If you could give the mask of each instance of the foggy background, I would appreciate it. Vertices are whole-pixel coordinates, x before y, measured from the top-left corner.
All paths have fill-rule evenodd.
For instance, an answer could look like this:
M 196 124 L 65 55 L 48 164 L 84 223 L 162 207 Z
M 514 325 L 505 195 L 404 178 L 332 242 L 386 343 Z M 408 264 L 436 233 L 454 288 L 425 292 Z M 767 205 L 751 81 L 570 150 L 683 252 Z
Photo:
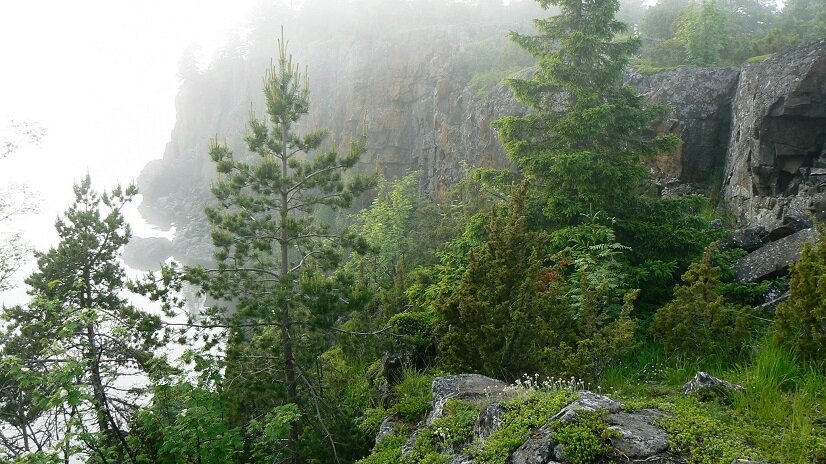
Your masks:
M 179 62 L 186 49 L 197 50 L 189 45 L 198 44 L 199 64 L 204 65 L 230 34 L 244 24 L 256 4 L 255 0 L 184 0 L 166 1 L 86 0 L 75 2 L 36 0 L 0 1 L 0 130 L 8 129 L 9 121 L 36 123 L 47 131 L 39 146 L 25 145 L 0 163 L 0 186 L 11 182 L 27 184 L 38 196 L 39 213 L 15 217 L 10 224 L 3 225 L 23 232 L 26 239 L 35 249 L 44 250 L 56 240 L 53 221 L 71 203 L 73 183 L 89 172 L 94 186 L 98 190 L 133 181 L 147 161 L 161 157 L 175 122 L 175 97 L 179 84 Z M 25 302 L 25 288 L 0 293 L 0 304 L 11 305 Z M 161 234 L 146 229 L 133 206 L 128 216 L 136 234 L 146 235 Z M 16 278 L 22 281 L 32 268 L 28 267 L 17 272 Z

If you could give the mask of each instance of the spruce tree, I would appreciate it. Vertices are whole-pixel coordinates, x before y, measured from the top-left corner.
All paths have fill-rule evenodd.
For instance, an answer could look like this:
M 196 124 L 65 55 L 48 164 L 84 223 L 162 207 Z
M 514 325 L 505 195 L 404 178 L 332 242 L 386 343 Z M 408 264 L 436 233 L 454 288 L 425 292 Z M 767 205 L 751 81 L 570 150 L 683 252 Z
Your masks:
M 620 4 L 616 0 L 538 0 L 542 7 L 559 6 L 561 15 L 535 21 L 538 35 L 512 34 L 512 39 L 537 59 L 536 71 L 530 77 L 508 79 L 508 83 L 517 97 L 531 109 L 528 115 L 506 117 L 496 122 L 508 154 L 523 172 L 536 176 L 545 214 L 553 224 L 565 226 L 578 223 L 584 214 L 592 216 L 601 211 L 617 218 L 632 203 L 648 173 L 640 159 L 675 146 L 678 140 L 674 136 L 650 137 L 648 127 L 660 109 L 647 106 L 641 97 L 621 82 L 621 75 L 631 56 L 640 46 L 639 37 L 627 34 L 626 26 L 614 18 Z
M 301 415 L 289 424 L 286 450 L 276 451 L 270 459 L 301 463 L 305 444 L 301 428 L 311 425 L 330 450 L 331 460 L 337 461 L 335 443 L 321 412 L 326 406 L 316 385 L 314 363 L 328 342 L 328 333 L 341 307 L 336 287 L 326 273 L 338 262 L 339 252 L 349 239 L 318 221 L 318 213 L 348 207 L 353 198 L 373 184 L 368 178 L 344 174 L 357 163 L 366 146 L 364 137 L 353 140 L 346 154 L 340 155 L 334 147 L 319 153 L 327 135 L 323 130 L 300 135 L 295 126 L 309 110 L 309 83 L 287 52 L 286 42 L 281 38 L 277 63 L 266 72 L 263 88 L 267 115 L 262 121 L 252 111 L 245 141 L 253 160 L 236 158 L 226 145 L 212 141 L 210 154 L 220 176 L 212 188 L 216 203 L 206 209 L 215 248 L 215 269 L 189 269 L 189 280 L 199 285 L 215 299 L 226 301 L 229 308 L 214 307 L 210 314 L 213 324 L 228 328 L 226 373 L 236 422 L 244 425 L 279 408 L 298 406 Z

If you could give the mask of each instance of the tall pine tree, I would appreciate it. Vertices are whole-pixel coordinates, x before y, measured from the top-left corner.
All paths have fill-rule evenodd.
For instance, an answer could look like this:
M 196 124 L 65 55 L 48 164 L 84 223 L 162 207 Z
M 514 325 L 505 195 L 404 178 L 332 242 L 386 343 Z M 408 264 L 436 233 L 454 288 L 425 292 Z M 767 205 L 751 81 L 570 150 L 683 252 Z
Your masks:
M 230 309 L 218 308 L 210 313 L 216 324 L 230 328 L 226 372 L 237 423 L 245 426 L 279 408 L 299 408 L 300 418 L 289 423 L 286 449 L 274 450 L 269 462 L 302 462 L 302 448 L 320 445 L 308 443 L 307 435 L 322 436 L 330 451 L 330 459 L 337 462 L 335 440 L 323 417 L 322 410 L 327 407 L 317 386 L 316 359 L 329 343 L 329 331 L 342 306 L 333 283 L 325 274 L 336 264 L 347 238 L 318 221 L 318 212 L 348 207 L 352 199 L 371 185 L 373 181 L 356 175 L 345 177 L 345 172 L 355 166 L 366 146 L 363 137 L 353 141 L 347 153 L 341 156 L 334 147 L 321 153 L 312 153 L 322 148 L 327 133 L 321 130 L 300 135 L 294 127 L 309 109 L 309 83 L 293 62 L 282 37 L 277 63 L 265 74 L 264 85 L 267 119 L 261 120 L 252 112 L 245 142 L 254 159 L 247 161 L 236 158 L 225 145 L 213 141 L 209 150 L 220 176 L 212 189 L 217 204 L 206 209 L 215 248 L 216 269 L 190 269 L 189 279 L 198 284 L 214 298 L 228 302 Z M 309 425 L 313 432 L 301 433 Z

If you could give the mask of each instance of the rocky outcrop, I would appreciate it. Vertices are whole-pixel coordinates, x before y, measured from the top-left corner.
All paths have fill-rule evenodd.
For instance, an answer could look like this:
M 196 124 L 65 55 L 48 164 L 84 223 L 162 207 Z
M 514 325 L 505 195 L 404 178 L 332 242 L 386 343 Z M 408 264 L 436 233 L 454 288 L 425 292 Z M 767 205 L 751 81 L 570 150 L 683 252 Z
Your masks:
M 711 375 L 705 372 L 700 371 L 689 381 L 684 385 L 682 390 L 684 395 L 695 395 L 703 401 L 715 400 L 727 403 L 731 402 L 735 393 L 742 393 L 745 391 L 744 387 L 729 382 Z
M 433 407 L 425 421 L 429 426 L 436 419 L 442 416 L 445 403 L 451 399 L 474 401 L 483 398 L 494 401 L 504 394 L 506 383 L 478 374 L 461 374 L 453 376 L 435 378 L 432 383 Z
M 765 226 L 770 229 L 781 223 L 784 217 L 791 215 L 804 216 L 814 209 L 814 204 L 823 201 L 826 194 L 826 39 L 772 56 L 760 63 L 747 64 L 742 69 L 732 108 L 732 122 L 723 188 L 723 206 L 734 215 L 740 223 Z
M 545 424 L 533 430 L 527 440 L 510 455 L 508 462 L 512 464 L 546 464 L 571 462 L 565 455 L 565 446 L 556 440 L 555 433 L 561 426 L 575 422 L 584 411 L 602 413 L 608 430 L 614 431 L 611 444 L 621 462 L 643 462 L 662 463 L 673 462 L 667 434 L 657 423 L 670 414 L 654 409 L 626 410 L 623 404 L 605 396 L 589 391 L 579 391 L 575 400 L 547 420 Z M 459 447 L 464 453 L 457 452 L 449 462 L 455 464 L 474 464 L 473 448 L 478 449 L 501 425 L 502 415 L 506 409 L 504 402 L 526 392 L 517 387 L 506 388 L 504 383 L 481 375 L 466 374 L 435 378 L 432 384 L 434 410 L 414 430 L 401 452 L 409 453 L 418 434 L 442 414 L 442 407 L 448 399 L 460 399 L 476 403 L 480 410 L 471 441 L 475 446 L 469 448 Z M 382 425 L 377 438 L 377 443 L 392 433 L 387 427 L 393 427 L 395 416 L 390 416 Z

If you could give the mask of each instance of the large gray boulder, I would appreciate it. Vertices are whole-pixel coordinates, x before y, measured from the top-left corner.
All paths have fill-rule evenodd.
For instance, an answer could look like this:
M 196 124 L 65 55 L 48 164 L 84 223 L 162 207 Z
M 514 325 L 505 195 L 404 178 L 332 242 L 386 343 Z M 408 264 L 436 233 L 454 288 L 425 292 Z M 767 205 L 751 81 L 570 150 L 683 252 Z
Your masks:
M 818 239 L 819 235 L 816 229 L 811 228 L 802 230 L 791 235 L 770 243 L 738 260 L 732 267 L 736 273 L 736 280 L 742 283 L 759 281 L 785 274 L 788 270 L 790 264 L 797 262 L 800 256 L 803 246 L 807 243 L 813 243 Z
M 732 123 L 727 155 L 723 189 L 723 205 L 742 224 L 758 224 L 772 229 L 790 215 L 804 216 L 813 209 L 813 202 L 826 192 L 826 73 L 826 39 L 773 55 L 763 62 L 744 65 L 732 107 Z
M 621 455 L 632 460 L 642 460 L 646 462 L 659 462 L 652 457 L 659 456 L 664 460 L 669 449 L 668 434 L 655 423 L 665 416 L 665 412 L 654 409 L 643 409 L 638 411 L 628 412 L 620 412 L 608 414 L 605 419 L 610 426 L 609 428 L 620 433 L 621 437 L 612 439 L 612 445 Z
M 551 422 L 556 422 L 569 423 L 575 421 L 579 416 L 579 411 L 586 411 L 590 412 L 599 411 L 607 411 L 610 413 L 620 412 L 623 408 L 623 404 L 605 396 L 588 391 L 580 391 L 577 399 L 565 407 L 551 419 Z
M 454 399 L 470 401 L 482 399 L 497 399 L 503 395 L 507 384 L 501 381 L 478 374 L 460 374 L 456 375 L 436 378 L 432 381 L 433 408 L 426 418 L 426 424 L 431 425 L 435 419 L 443 416 L 445 403 L 450 399 Z

